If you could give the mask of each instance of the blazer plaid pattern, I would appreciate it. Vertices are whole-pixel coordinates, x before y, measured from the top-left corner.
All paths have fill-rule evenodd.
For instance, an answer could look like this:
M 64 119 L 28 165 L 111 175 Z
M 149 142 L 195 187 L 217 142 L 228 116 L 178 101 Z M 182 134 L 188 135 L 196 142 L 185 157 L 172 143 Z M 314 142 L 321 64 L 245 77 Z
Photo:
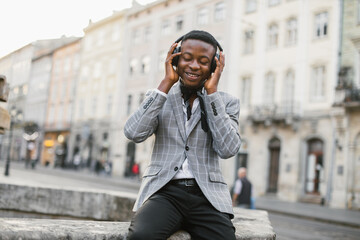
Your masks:
M 241 140 L 238 130 L 238 122 L 240 107 L 238 99 L 224 92 L 216 92 L 207 96 L 206 91 L 202 94 L 209 127 L 208 133 L 202 130 L 200 120 L 201 115 L 199 110 L 192 116 L 193 120 L 186 134 L 180 84 L 176 83 L 171 89 L 166 97 L 156 91 L 149 91 L 140 107 L 130 117 L 125 124 L 124 131 L 127 138 L 137 143 L 144 141 L 151 135 L 155 133 L 155 142 L 150 163 L 144 172 L 141 187 L 133 209 L 135 211 L 152 195 L 170 181 L 181 167 L 186 156 L 195 179 L 206 198 L 217 210 L 233 215 L 232 202 L 228 187 L 223 178 L 219 163 L 220 158 L 226 159 L 235 155 L 240 148 Z

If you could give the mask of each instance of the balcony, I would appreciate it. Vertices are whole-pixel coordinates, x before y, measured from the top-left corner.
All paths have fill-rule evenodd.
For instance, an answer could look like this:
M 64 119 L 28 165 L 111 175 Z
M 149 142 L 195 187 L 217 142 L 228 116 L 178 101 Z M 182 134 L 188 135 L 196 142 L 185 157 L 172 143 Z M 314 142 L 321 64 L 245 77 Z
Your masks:
M 360 88 L 353 87 L 347 88 L 343 88 L 337 87 L 335 93 L 335 101 L 334 106 L 337 107 L 343 107 L 348 110 L 356 109 L 360 109 Z
M 273 125 L 284 126 L 292 126 L 296 131 L 297 122 L 300 120 L 301 112 L 300 104 L 293 102 L 284 102 L 279 104 L 272 104 L 256 105 L 251 107 L 249 114 L 248 119 L 252 124 L 254 126 L 264 125 L 266 127 Z

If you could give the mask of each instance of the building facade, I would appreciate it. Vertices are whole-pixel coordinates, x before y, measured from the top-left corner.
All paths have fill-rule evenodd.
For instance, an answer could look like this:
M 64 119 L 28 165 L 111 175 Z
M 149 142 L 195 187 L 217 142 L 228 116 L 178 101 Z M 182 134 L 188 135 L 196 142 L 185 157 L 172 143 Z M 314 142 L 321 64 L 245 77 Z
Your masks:
M 360 0 L 341 1 L 342 16 L 341 35 L 341 47 L 339 57 L 339 65 L 338 80 L 336 88 L 336 97 L 334 107 L 334 118 L 336 125 L 337 147 L 335 153 L 336 158 L 334 173 L 334 187 L 333 185 L 334 197 L 337 202 L 342 202 L 344 206 L 350 209 L 360 209 L 360 24 Z
M 122 42 L 122 38 L 124 34 L 124 12 L 114 12 L 113 15 L 94 23 L 90 22 L 88 26 L 84 29 L 84 36 L 81 44 L 80 67 L 75 97 L 74 117 L 72 122 L 71 133 L 69 140 L 68 157 L 68 162 L 73 163 L 76 158 L 77 165 L 92 169 L 99 173 L 104 171 L 108 174 L 112 173 L 121 175 L 123 171 L 123 165 L 121 164 L 119 146 L 120 146 L 119 137 L 122 132 L 120 128 L 121 125 L 118 116 L 124 111 L 125 107 L 121 103 L 123 96 L 125 78 L 123 74 L 124 69 L 122 56 L 124 46 Z
M 261 3 L 257 1 L 243 1 L 244 7 L 240 17 L 242 21 L 240 25 L 240 40 L 242 47 L 239 52 L 239 57 L 242 61 L 239 67 L 238 82 L 239 96 L 242 104 L 241 129 L 245 146 L 245 150 L 239 154 L 238 165 L 247 165 L 249 178 L 253 181 L 255 191 L 258 195 L 271 194 L 283 200 L 292 201 L 300 201 L 338 205 L 343 203 L 331 201 L 333 193 L 332 188 L 333 178 L 335 137 L 334 122 L 332 118 L 332 107 L 334 100 L 334 91 L 337 79 L 340 16 L 339 1 L 287 1 L 274 0 Z
M 48 89 L 48 96 L 45 108 L 46 112 L 44 128 L 44 137 L 41 160 L 41 163 L 45 165 L 51 165 L 65 167 L 67 155 L 68 136 L 69 138 L 73 112 L 75 95 L 79 69 L 80 69 L 80 54 L 81 38 L 78 38 L 73 41 L 55 50 L 52 56 L 52 63 L 51 76 Z

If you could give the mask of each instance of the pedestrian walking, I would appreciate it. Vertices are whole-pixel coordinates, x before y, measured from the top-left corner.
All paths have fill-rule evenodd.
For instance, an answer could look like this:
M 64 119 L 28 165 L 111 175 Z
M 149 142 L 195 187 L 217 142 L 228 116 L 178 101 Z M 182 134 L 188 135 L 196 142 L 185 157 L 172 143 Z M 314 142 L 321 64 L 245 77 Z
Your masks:
M 233 200 L 233 206 L 250 209 L 250 208 L 254 208 L 252 206 L 252 185 L 250 181 L 248 179 L 246 175 L 246 168 L 243 167 L 238 169 L 238 177 L 234 185 L 232 200 Z

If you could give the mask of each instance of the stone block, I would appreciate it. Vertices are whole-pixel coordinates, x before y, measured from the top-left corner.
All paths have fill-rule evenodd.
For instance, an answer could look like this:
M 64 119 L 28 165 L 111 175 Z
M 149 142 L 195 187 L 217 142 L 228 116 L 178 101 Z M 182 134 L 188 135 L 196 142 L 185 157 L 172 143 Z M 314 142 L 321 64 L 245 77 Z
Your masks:
M 0 184 L 0 239 L 3 240 L 11 239 L 22 240 L 30 239 L 35 240 L 50 239 L 57 240 L 64 239 L 73 240 L 95 240 L 126 239 L 128 232 L 129 222 L 133 214 L 131 210 L 135 200 L 134 194 L 109 191 L 99 192 L 68 189 L 40 187 L 6 184 Z M 236 239 L 247 240 L 271 240 L 276 239 L 276 235 L 273 230 L 266 211 L 239 209 L 241 208 L 234 208 L 235 215 L 233 222 L 236 229 Z M 169 240 L 191 240 L 190 235 L 184 231 L 178 231 L 169 238 Z M 9 218 L 12 211 L 14 216 L 18 218 Z M 53 218 L 64 218 L 69 220 L 59 219 L 50 219 Z M 23 218 L 27 216 L 33 218 Z
M 121 192 L 109 192 L 87 191 L 68 189 L 55 188 L 37 187 L 6 184 L 0 184 L 0 210 L 6 211 L 9 216 L 9 211 L 22 212 L 25 214 L 33 214 L 53 216 L 59 218 L 64 217 L 76 219 L 106 220 L 109 221 L 129 221 L 133 215 L 132 208 L 135 201 L 135 195 Z

